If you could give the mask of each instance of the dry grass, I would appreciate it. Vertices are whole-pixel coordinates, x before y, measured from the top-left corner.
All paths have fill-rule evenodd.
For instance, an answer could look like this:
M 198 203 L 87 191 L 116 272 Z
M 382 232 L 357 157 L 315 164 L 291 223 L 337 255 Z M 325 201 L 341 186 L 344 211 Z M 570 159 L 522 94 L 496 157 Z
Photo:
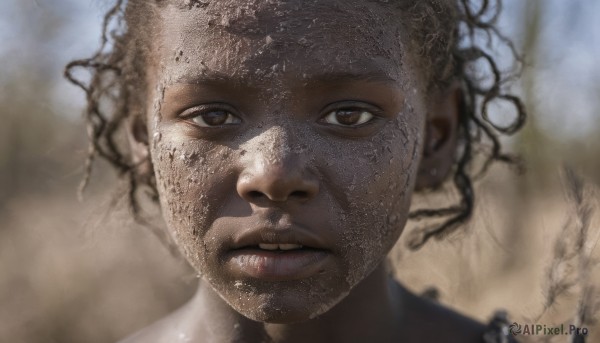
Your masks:
M 453 237 L 445 242 L 430 244 L 421 251 L 412 254 L 399 243 L 392 257 L 399 277 L 416 292 L 436 285 L 441 295 L 441 301 L 482 321 L 488 321 L 496 308 L 508 310 L 510 322 L 545 324 L 551 326 L 563 324 L 590 328 L 589 342 L 600 341 L 600 328 L 593 319 L 598 310 L 598 295 L 594 286 L 600 284 L 600 277 L 593 272 L 594 261 L 598 256 L 596 245 L 600 234 L 598 198 L 591 186 L 584 186 L 583 181 L 571 172 L 560 173 L 557 169 L 552 176 L 554 185 L 533 193 L 527 200 L 519 188 L 519 177 L 497 172 L 490 176 L 480 187 L 479 205 L 476 216 L 465 234 Z M 528 342 L 539 342 L 551 339 L 556 342 L 565 342 L 562 336 L 536 336 L 521 338 Z M 433 199 L 429 196 L 425 201 L 434 204 L 445 199 Z
M 25 196 L 13 199 L 3 210 L 0 233 L 0 336 L 2 342 L 111 342 L 174 309 L 192 294 L 195 284 L 194 273 L 170 254 L 150 232 L 132 224 L 127 213 L 117 210 L 107 215 L 105 209 L 111 198 L 106 194 L 92 197 L 82 204 L 77 203 L 74 188 L 67 195 Z M 418 252 L 410 252 L 400 243 L 391 255 L 398 277 L 411 289 L 420 292 L 433 285 L 439 290 L 441 302 L 486 322 L 496 309 L 507 309 L 511 320 L 525 322 L 536 319 L 545 324 L 575 323 L 589 327 L 592 336 L 588 342 L 600 341 L 600 330 L 592 320 L 597 309 L 596 285 L 600 279 L 591 272 L 599 233 L 598 218 L 593 212 L 598 205 L 596 197 L 575 178 L 568 175 L 562 188 L 556 172 L 556 188 L 551 187 L 529 201 L 525 218 L 513 218 L 514 200 L 519 194 L 515 175 L 496 171 L 481 185 L 478 211 L 466 234 L 450 237 L 442 242 L 431 242 Z M 421 204 L 433 204 L 453 195 L 428 196 L 420 200 Z M 515 236 L 514 230 L 506 229 L 515 222 L 521 222 L 523 230 Z M 566 189 L 568 196 L 564 198 L 561 189 Z

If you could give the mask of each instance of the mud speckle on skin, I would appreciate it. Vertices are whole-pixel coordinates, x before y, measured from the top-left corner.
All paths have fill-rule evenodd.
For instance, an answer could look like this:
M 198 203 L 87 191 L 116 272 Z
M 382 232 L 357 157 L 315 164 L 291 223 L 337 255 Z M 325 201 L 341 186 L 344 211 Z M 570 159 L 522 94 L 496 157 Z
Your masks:
M 183 3 L 184 6 L 188 8 L 186 9 L 199 8 L 205 8 L 210 5 L 210 2 L 208 1 L 192 0 L 184 0 Z

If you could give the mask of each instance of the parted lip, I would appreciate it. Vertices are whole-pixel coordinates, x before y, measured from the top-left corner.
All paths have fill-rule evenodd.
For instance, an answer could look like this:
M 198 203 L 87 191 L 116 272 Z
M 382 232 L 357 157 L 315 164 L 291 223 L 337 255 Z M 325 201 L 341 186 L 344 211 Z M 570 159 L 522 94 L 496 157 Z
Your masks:
M 278 244 L 297 244 L 301 245 L 305 248 L 309 248 L 323 250 L 329 250 L 329 246 L 323 237 L 303 226 L 292 224 L 282 226 L 262 225 L 253 227 L 243 228 L 237 233 L 234 236 L 229 250 L 236 250 L 248 248 L 257 248 L 260 243 Z

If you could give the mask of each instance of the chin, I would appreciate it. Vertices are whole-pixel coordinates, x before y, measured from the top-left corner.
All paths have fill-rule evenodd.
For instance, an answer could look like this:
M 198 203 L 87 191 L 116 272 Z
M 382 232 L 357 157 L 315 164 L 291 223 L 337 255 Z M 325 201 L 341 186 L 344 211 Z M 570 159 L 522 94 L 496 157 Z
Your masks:
M 235 301 L 227 301 L 232 308 L 244 316 L 254 321 L 276 324 L 291 324 L 304 322 L 315 318 L 330 310 L 343 299 L 344 299 L 349 292 L 344 292 L 341 294 L 319 294 L 317 295 L 309 290 L 303 290 L 299 292 L 289 291 L 282 293 L 272 291 L 271 292 L 258 294 L 254 293 L 239 294 Z M 245 299 L 246 301 L 237 302 L 240 299 Z
M 260 322 L 275 324 L 292 324 L 305 322 L 314 318 L 330 309 L 318 304 L 313 304 L 301 306 L 289 306 L 266 303 L 261 305 L 251 311 L 237 310 L 243 315 L 252 320 Z
M 261 308 L 251 313 L 241 313 L 245 316 L 252 320 L 265 323 L 278 324 L 292 324 L 304 322 L 311 319 L 310 316 L 310 312 L 306 312 L 307 309 L 287 308 L 288 309 L 274 308 L 266 305 Z

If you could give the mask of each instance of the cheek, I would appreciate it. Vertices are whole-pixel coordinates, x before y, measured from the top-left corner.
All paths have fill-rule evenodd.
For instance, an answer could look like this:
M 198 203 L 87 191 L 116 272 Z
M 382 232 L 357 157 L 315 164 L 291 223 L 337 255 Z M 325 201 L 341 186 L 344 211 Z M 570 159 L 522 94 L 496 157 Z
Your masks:
M 192 265 L 199 271 L 207 249 L 211 249 L 204 242 L 205 235 L 216 216 L 217 207 L 213 206 L 215 196 L 224 191 L 218 188 L 224 183 L 220 182 L 227 173 L 225 169 L 230 153 L 228 148 L 200 142 L 180 142 L 177 138 L 162 134 L 162 140 L 154 144 L 151 151 L 159 194 L 162 212 L 170 232 Z
M 348 283 L 354 285 L 379 264 L 396 242 L 406 223 L 419 162 L 419 153 L 421 145 L 421 124 L 417 117 L 410 116 L 415 119 L 399 119 L 369 143 L 356 149 L 354 158 L 348 157 L 341 161 L 339 182 L 345 190 L 347 208 L 342 216 L 344 222 L 342 235 L 344 240 L 343 244 L 349 265 Z

